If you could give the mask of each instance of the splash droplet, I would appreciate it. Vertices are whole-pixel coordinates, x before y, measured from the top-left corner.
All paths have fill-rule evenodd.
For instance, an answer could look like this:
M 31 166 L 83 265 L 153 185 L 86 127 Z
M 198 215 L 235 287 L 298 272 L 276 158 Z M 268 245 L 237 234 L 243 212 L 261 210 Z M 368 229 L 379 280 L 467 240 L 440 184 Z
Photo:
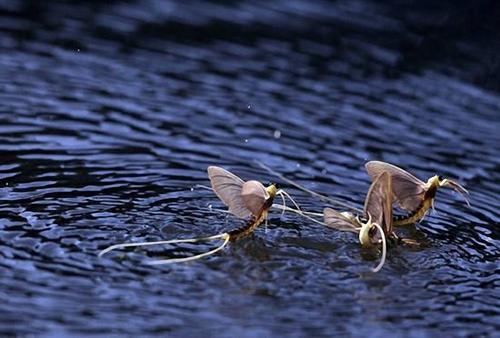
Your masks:
M 281 136 L 281 131 L 279 130 L 275 130 L 274 133 L 274 137 L 275 139 L 279 139 Z

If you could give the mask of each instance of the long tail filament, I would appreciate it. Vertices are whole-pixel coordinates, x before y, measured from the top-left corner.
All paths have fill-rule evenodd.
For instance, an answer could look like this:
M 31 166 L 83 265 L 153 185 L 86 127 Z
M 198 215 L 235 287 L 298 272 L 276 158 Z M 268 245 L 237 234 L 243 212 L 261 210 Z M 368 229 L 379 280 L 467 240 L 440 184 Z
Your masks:
M 209 190 L 213 191 L 214 190 L 210 187 L 204 185 L 198 184 L 197 184 L 192 188 L 201 188 L 199 189 Z
M 382 255 L 380 263 L 373 269 L 371 270 L 374 272 L 378 272 L 382 268 L 384 264 L 386 259 L 387 247 L 385 234 L 381 226 L 376 223 L 373 223 L 374 226 L 376 226 L 381 235 L 382 243 Z
M 285 213 L 286 203 L 284 195 L 282 190 L 280 190 L 282 189 L 278 190 L 277 194 L 281 197 L 283 203 L 282 205 L 283 207 L 281 215 L 282 218 Z
M 348 203 L 337 200 L 323 195 L 313 191 L 287 178 L 281 174 L 273 170 L 273 169 L 258 161 L 256 161 L 258 165 L 272 174 L 278 177 L 289 184 L 299 189 L 319 198 L 320 199 L 331 203 L 337 205 L 353 210 L 359 213 L 363 211 L 353 206 Z
M 221 239 L 224 241 L 221 245 L 214 249 L 204 253 L 188 257 L 182 258 L 177 258 L 158 260 L 154 260 L 146 262 L 147 265 L 158 265 L 176 263 L 186 262 L 199 259 L 213 254 L 221 250 L 229 243 L 230 237 L 228 233 L 224 233 L 213 237 L 212 239 Z
M 294 199 L 285 191 L 281 189 L 280 188 L 279 193 L 286 196 L 292 203 L 296 208 L 297 210 L 301 210 L 300 206 L 296 203 Z
M 215 253 L 223 249 L 228 243 L 230 239 L 230 235 L 226 233 L 216 235 L 207 237 L 203 237 L 187 239 L 178 239 L 163 241 L 146 242 L 134 243 L 125 243 L 113 245 L 101 251 L 98 255 L 100 257 L 109 252 L 113 250 L 122 248 L 131 247 L 136 247 L 157 245 L 161 245 L 181 243 L 194 243 L 198 242 L 214 240 L 219 239 L 224 240 L 222 244 L 216 248 L 207 252 L 189 257 L 179 258 L 166 259 L 162 260 L 154 260 L 146 262 L 146 264 L 151 265 L 155 265 L 175 263 L 185 262 L 195 260 Z
M 322 222 L 317 220 L 310 216 L 307 215 L 312 213 L 310 213 L 301 211 L 302 210 L 297 210 L 293 208 L 288 207 L 277 204 L 273 204 L 272 207 L 283 210 L 293 212 L 314 222 L 320 224 L 324 226 L 325 224 Z M 322 216 L 321 214 L 317 214 L 313 213 L 314 215 L 318 215 Z

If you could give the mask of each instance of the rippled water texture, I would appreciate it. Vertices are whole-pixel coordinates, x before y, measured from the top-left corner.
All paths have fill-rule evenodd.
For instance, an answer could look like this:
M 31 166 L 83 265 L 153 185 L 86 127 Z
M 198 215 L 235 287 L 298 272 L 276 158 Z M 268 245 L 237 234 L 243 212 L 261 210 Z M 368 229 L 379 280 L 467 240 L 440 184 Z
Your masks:
M 425 336 L 493 336 L 499 332 L 499 224 L 498 197 L 500 185 L 498 27 L 496 6 L 430 2 L 410 6 L 372 1 L 182 2 L 139 0 L 98 2 L 44 2 L 0 1 L 0 331 L 2 335 L 130 336 L 149 335 L 197 337 L 310 337 L 347 335 L 420 337 Z M 444 189 L 438 192 L 436 212 L 418 226 L 403 229 L 402 235 L 424 242 L 423 249 L 391 248 L 385 267 L 377 275 L 369 272 L 379 259 L 361 251 L 355 236 L 326 229 L 292 215 L 271 214 L 269 229 L 260 228 L 250 237 L 229 246 L 222 253 L 195 263 L 155 267 L 140 264 L 148 257 L 171 257 L 210 249 L 207 244 L 129 251 L 98 258 L 98 251 L 114 243 L 210 235 L 235 228 L 242 222 L 210 209 L 223 207 L 212 192 L 192 187 L 207 183 L 206 166 L 221 165 L 245 179 L 277 180 L 254 163 L 255 158 L 312 189 L 362 206 L 369 182 L 363 163 L 374 158 L 398 164 L 424 180 L 437 173 L 460 180 L 471 192 L 472 206 L 470 210 L 457 195 Z M 282 184 L 307 209 L 320 212 L 326 204 Z

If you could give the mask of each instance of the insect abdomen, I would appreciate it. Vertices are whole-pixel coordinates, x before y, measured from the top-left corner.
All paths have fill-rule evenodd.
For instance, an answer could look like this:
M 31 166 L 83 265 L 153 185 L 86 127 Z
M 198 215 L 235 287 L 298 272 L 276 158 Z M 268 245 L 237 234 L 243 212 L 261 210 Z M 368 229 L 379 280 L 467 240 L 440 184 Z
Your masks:
M 432 204 L 432 199 L 425 199 L 418 208 L 414 212 L 407 215 L 399 216 L 395 216 L 393 220 L 393 224 L 394 226 L 398 226 L 416 223 L 422 219 L 425 215 L 431 206 Z
M 266 216 L 267 213 L 264 211 L 259 215 L 261 216 L 255 216 L 250 219 L 245 225 L 241 227 L 228 232 L 231 241 L 233 241 L 238 240 L 248 235 L 255 230 L 258 226 L 263 220 Z

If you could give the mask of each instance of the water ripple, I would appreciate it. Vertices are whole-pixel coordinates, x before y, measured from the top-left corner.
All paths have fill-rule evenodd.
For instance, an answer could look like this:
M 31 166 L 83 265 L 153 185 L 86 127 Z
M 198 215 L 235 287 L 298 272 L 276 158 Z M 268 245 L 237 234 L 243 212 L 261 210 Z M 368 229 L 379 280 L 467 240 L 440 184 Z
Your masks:
M 483 40 L 456 35 L 448 20 L 428 21 L 434 15 L 415 5 L 383 4 L 367 1 L 308 2 L 304 1 L 251 2 L 247 1 L 189 3 L 151 0 L 86 4 L 57 1 L 44 4 L 18 0 L 0 3 L 0 269 L 1 333 L 5 335 L 150 335 L 199 336 L 214 333 L 227 337 L 367 335 L 374 336 L 490 336 L 498 327 L 498 255 L 500 247 L 498 202 L 499 184 L 498 81 L 479 67 L 489 62 Z M 381 273 L 369 273 L 379 257 L 361 250 L 354 236 L 325 229 L 290 215 L 271 214 L 269 229 L 259 228 L 253 235 L 198 263 L 153 267 L 142 264 L 147 257 L 173 256 L 206 250 L 212 246 L 205 243 L 131 250 L 101 259 L 96 254 L 106 246 L 120 242 L 210 235 L 235 228 L 242 223 L 210 208 L 223 208 L 213 193 L 192 187 L 207 183 L 206 166 L 222 165 L 246 179 L 277 180 L 254 164 L 256 159 L 314 190 L 361 206 L 370 182 L 363 166 L 367 160 L 376 159 L 397 163 L 424 180 L 437 173 L 458 180 L 471 191 L 472 206 L 468 208 L 458 195 L 439 190 L 435 213 L 415 227 L 400 229 L 404 235 L 422 241 L 422 249 L 393 248 Z M 283 184 L 304 208 L 320 212 L 325 205 Z M 436 48 L 422 28 L 431 29 L 447 48 Z M 457 5 L 456 11 L 466 11 L 465 5 Z

